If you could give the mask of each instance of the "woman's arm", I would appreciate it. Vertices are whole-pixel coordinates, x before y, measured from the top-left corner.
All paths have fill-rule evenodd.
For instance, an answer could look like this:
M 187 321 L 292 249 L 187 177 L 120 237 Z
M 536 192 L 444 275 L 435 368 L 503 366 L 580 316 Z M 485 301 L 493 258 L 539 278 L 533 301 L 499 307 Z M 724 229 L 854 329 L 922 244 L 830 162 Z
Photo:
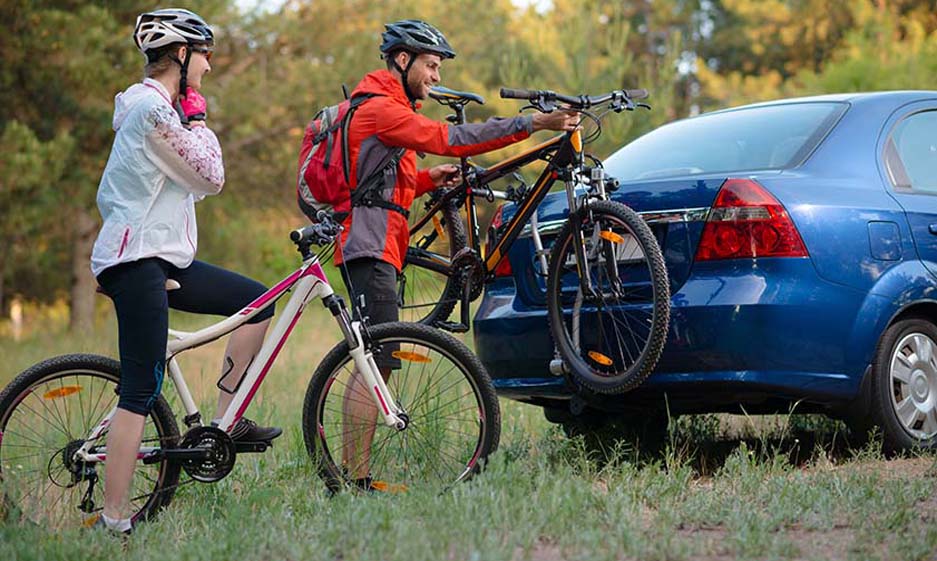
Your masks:
M 205 196 L 219 193 L 222 189 L 225 179 L 221 147 L 214 133 L 205 126 L 193 126 L 190 130 L 183 127 L 176 112 L 162 103 L 153 107 L 149 116 L 153 128 L 146 134 L 145 141 L 146 153 L 156 166 L 176 183 L 196 195 Z

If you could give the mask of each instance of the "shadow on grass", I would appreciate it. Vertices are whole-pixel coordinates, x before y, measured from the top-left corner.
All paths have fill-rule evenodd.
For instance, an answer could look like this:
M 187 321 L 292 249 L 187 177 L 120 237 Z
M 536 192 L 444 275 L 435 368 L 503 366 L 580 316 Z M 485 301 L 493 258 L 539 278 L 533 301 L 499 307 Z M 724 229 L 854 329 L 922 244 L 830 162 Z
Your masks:
M 628 423 L 610 422 L 599 424 L 562 424 L 562 431 L 568 439 L 556 439 L 554 452 L 560 456 L 573 457 L 583 455 L 599 469 L 621 462 L 629 462 L 639 467 L 655 464 L 690 467 L 698 476 L 711 476 L 725 466 L 727 460 L 741 449 L 758 461 L 771 462 L 781 461 L 793 467 L 805 467 L 821 461 L 836 464 L 860 458 L 882 459 L 881 446 L 874 434 L 862 436 L 851 434 L 842 423 L 817 415 L 773 416 L 769 418 L 756 418 L 720 415 L 692 415 L 669 420 L 650 418 Z

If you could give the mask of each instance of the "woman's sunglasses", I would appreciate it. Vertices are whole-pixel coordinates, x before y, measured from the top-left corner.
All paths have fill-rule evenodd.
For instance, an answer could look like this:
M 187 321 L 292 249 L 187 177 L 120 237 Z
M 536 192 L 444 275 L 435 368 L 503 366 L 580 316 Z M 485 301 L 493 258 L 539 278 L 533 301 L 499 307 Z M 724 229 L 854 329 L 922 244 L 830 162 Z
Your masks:
M 197 47 L 193 46 L 190 51 L 194 52 L 199 53 L 205 56 L 206 60 L 210 62 L 213 52 L 210 48 L 204 47 Z

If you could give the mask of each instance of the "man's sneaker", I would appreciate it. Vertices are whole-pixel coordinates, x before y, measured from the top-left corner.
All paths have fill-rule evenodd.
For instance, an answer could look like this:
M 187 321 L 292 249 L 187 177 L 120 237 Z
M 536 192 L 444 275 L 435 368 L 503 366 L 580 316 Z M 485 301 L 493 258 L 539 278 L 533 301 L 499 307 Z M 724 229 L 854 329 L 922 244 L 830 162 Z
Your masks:
M 282 429 L 277 427 L 262 427 L 257 425 L 257 423 L 243 416 L 235 425 L 229 434 L 234 441 L 241 442 L 268 442 L 268 443 L 282 434 Z
M 404 493 L 408 491 L 407 484 L 391 483 L 379 480 L 375 480 L 369 475 L 366 477 L 352 480 L 354 485 L 357 489 L 370 493 L 387 493 L 391 494 Z
M 107 525 L 102 515 L 99 513 L 85 520 L 83 526 L 88 529 L 96 531 L 102 531 L 123 537 L 131 536 L 132 528 L 123 531 L 118 530 Z

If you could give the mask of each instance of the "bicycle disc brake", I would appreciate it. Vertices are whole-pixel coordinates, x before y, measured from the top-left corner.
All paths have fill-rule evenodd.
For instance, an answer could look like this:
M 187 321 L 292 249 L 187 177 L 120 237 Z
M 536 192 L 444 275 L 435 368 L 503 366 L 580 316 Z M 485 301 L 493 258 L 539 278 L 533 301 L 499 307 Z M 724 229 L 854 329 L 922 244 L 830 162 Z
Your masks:
M 178 447 L 184 449 L 202 449 L 208 452 L 207 457 L 200 459 L 183 460 L 182 466 L 188 475 L 198 482 L 211 483 L 221 480 L 229 474 L 234 466 L 236 458 L 236 446 L 229 434 L 214 426 L 199 426 L 191 429 L 183 437 Z

